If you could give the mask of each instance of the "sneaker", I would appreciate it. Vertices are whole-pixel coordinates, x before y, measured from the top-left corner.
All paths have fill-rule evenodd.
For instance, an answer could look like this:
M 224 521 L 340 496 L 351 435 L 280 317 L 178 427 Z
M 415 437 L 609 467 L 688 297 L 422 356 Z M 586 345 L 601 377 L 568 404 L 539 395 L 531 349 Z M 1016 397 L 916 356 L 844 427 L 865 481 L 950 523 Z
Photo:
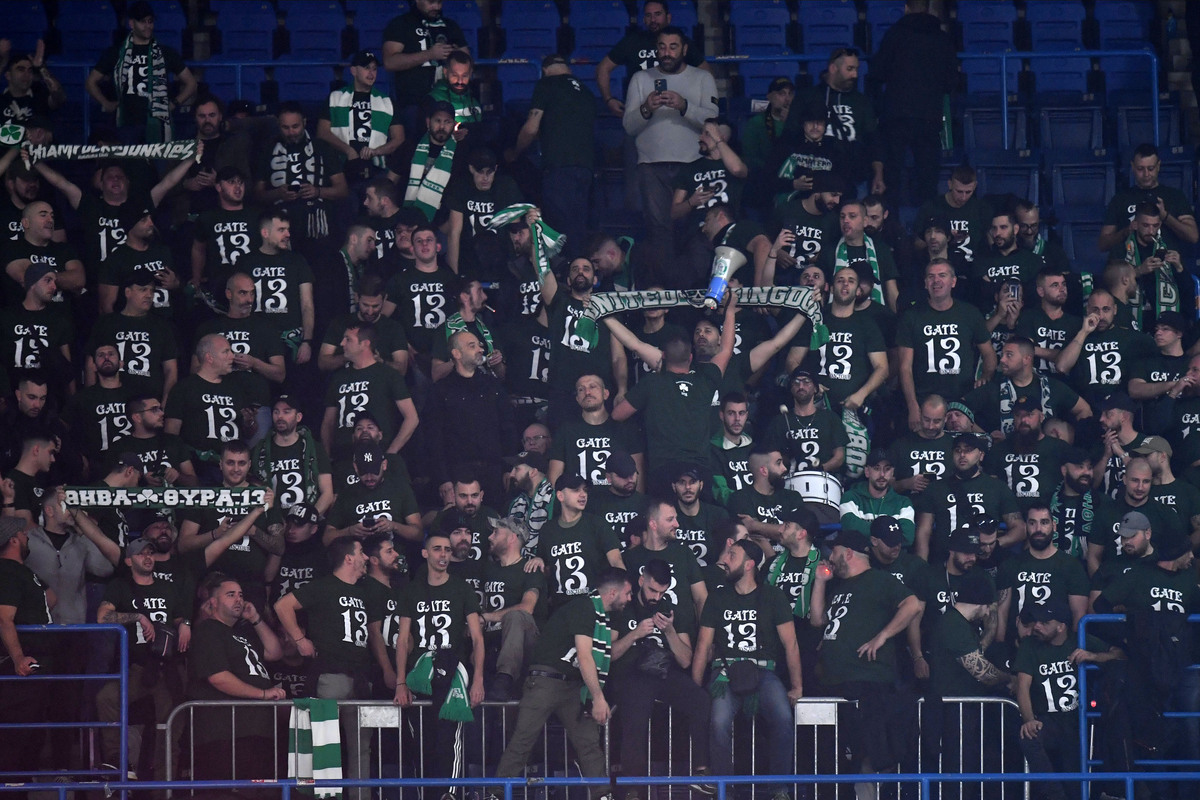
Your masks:
M 136 773 L 131 766 L 125 771 L 124 780 L 133 781 L 138 780 Z M 100 769 L 108 772 L 119 773 L 118 768 L 111 764 L 105 763 L 101 763 Z
M 697 792 L 706 796 L 714 796 L 717 792 L 717 785 L 697 780 L 689 784 L 689 788 Z M 699 767 L 694 770 L 693 778 L 711 777 L 711 773 L 708 767 Z
M 488 699 L 494 702 L 503 703 L 510 702 L 513 698 L 512 694 L 513 684 L 513 677 L 505 673 L 498 673 L 492 683 L 491 689 L 487 694 Z

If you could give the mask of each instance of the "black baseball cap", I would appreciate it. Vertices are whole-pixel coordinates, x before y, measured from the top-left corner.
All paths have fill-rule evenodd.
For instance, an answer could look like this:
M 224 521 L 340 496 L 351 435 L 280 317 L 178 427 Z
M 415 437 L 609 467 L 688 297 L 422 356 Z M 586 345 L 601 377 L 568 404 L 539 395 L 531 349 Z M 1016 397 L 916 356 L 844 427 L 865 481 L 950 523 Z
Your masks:
M 953 552 L 975 555 L 979 555 L 979 541 L 978 530 L 970 523 L 965 523 L 952 533 L 949 539 L 948 549 Z
M 245 172 L 235 165 L 230 164 L 222 167 L 216 172 L 215 180 L 218 182 L 228 181 L 240 178 L 244 183 L 247 178 Z
M 1136 404 L 1126 392 L 1122 391 L 1116 391 L 1103 398 L 1099 404 L 1099 411 L 1102 413 L 1107 410 L 1118 409 L 1132 413 L 1136 413 Z
M 956 436 L 953 446 L 955 448 L 964 445 L 986 452 L 988 448 L 984 436 L 973 433 L 963 433 Z
M 545 455 L 534 452 L 522 452 L 515 456 L 506 457 L 502 460 L 510 467 L 514 467 L 526 465 L 544 474 L 548 472 L 548 460 Z
M 286 516 L 286 520 L 300 524 L 314 524 L 319 522 L 321 517 L 315 506 L 306 502 L 299 502 L 292 505 L 289 509 Z
M 820 524 L 815 514 L 809 509 L 803 506 L 798 506 L 780 513 L 779 518 L 782 523 L 793 523 L 798 525 L 802 528 L 813 538 L 820 531 Z
M 590 488 L 591 484 L 586 478 L 576 473 L 563 473 L 555 482 L 554 487 L 556 491 L 567 490 L 574 490 L 582 488 Z
M 773 79 L 768 87 L 768 93 L 778 91 L 789 88 L 795 90 L 795 86 L 792 80 L 785 76 L 781 76 Z
M 369 49 L 363 49 L 354 54 L 350 62 L 350 67 L 366 67 L 372 64 L 378 64 L 379 60 L 373 50 Z
M 899 522 L 895 517 L 887 515 L 880 515 L 873 520 L 870 527 L 870 534 L 872 538 L 877 538 L 887 547 L 895 547 L 901 544 L 903 540 L 902 530 Z
M 630 454 L 624 451 L 617 450 L 611 452 L 605 464 L 605 470 L 614 474 L 622 478 L 628 479 L 634 476 L 637 471 L 636 463 Z
M 1189 324 L 1183 314 L 1175 311 L 1166 311 L 1159 314 L 1155 322 L 1155 326 L 1162 325 L 1168 326 L 1180 333 L 1186 333 L 1189 329 Z
M 834 546 L 842 546 L 854 551 L 864 554 L 868 554 L 870 550 L 869 538 L 858 530 L 843 528 L 829 543 Z
M 355 447 L 353 457 L 354 466 L 359 474 L 381 474 L 385 457 L 383 449 L 379 444 L 373 441 L 359 441 Z
M 1052 593 L 1044 602 L 1029 602 L 1023 608 L 1020 615 L 1023 621 L 1027 624 L 1038 622 L 1058 621 L 1064 623 L 1070 623 L 1072 614 L 1068 604 L 1065 599 L 1056 593 Z
M 468 165 L 476 170 L 495 169 L 498 164 L 498 159 L 495 151 L 488 147 L 479 147 L 471 151 L 468 161 Z
M 877 466 L 882 463 L 892 464 L 892 460 L 887 450 L 882 448 L 874 448 L 869 452 L 864 466 L 872 467 Z
M 1084 448 L 1077 446 L 1072 446 L 1064 451 L 1063 459 L 1063 463 L 1070 464 L 1075 464 L 1094 463 L 1094 457 Z
M 144 0 L 138 0 L 129 6 L 127 14 L 128 19 L 138 21 L 155 16 L 152 6 Z

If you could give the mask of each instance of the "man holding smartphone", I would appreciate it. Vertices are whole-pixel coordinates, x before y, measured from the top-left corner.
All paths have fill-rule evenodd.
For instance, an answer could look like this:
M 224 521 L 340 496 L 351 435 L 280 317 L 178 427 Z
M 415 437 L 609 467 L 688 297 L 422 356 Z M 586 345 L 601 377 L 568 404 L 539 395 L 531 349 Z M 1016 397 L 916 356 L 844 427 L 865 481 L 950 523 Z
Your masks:
M 657 66 L 634 74 L 627 91 L 623 122 L 626 132 L 635 138 L 638 155 L 638 179 L 651 247 L 669 263 L 673 252 L 673 224 L 670 213 L 674 191 L 673 182 L 682 164 L 697 160 L 700 156 L 698 136 L 706 120 L 717 116 L 717 88 L 711 73 L 686 64 L 688 46 L 682 29 L 670 26 L 661 29 L 656 40 Z

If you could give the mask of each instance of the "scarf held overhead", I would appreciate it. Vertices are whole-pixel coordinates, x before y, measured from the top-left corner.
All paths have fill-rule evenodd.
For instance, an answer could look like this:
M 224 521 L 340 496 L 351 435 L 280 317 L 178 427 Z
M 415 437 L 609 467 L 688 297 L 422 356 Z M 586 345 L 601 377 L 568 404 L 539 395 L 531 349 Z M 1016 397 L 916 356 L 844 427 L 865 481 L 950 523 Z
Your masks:
M 544 284 L 547 276 L 551 273 L 550 260 L 561 251 L 566 242 L 566 236 L 552 229 L 543 219 L 539 218 L 531 226 L 531 237 L 532 259 L 540 284 Z M 527 203 L 518 203 L 509 206 L 494 214 L 487 226 L 490 230 L 500 232 L 510 224 L 519 220 L 536 207 Z

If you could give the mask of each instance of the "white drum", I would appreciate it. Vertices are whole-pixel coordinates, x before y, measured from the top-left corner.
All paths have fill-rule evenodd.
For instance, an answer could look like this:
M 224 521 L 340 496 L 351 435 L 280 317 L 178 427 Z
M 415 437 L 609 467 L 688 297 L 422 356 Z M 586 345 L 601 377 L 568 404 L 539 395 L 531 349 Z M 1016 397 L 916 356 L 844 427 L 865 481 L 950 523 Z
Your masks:
M 841 481 L 835 476 L 820 470 L 806 470 L 795 472 L 786 477 L 785 487 L 798 492 L 805 503 L 817 516 L 821 524 L 828 524 L 840 520 L 840 506 L 843 489 Z

